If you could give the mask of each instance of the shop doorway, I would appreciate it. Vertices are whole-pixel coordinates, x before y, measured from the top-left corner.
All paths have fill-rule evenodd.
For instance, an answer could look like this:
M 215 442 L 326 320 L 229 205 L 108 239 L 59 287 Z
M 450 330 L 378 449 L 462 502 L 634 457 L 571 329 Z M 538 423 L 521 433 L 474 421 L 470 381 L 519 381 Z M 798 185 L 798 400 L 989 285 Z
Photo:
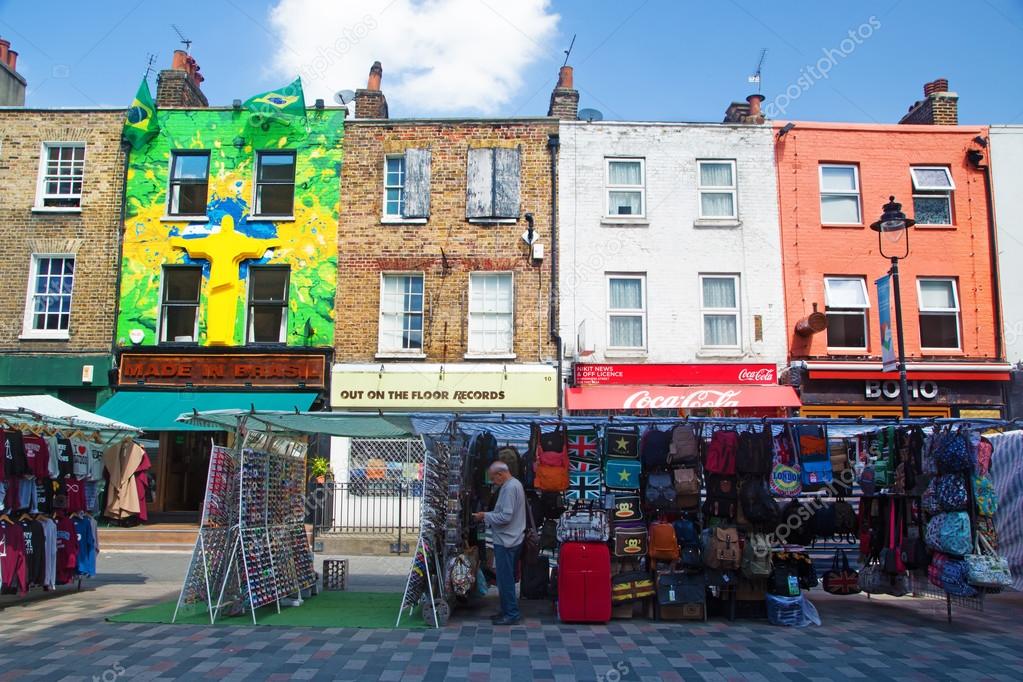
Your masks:
M 226 445 L 227 433 L 218 431 L 174 431 L 163 433 L 160 444 L 160 454 L 161 466 L 155 468 L 160 472 L 157 490 L 160 501 L 159 510 L 165 512 L 182 512 L 199 514 L 204 498 L 210 457 L 211 441 L 219 445 Z

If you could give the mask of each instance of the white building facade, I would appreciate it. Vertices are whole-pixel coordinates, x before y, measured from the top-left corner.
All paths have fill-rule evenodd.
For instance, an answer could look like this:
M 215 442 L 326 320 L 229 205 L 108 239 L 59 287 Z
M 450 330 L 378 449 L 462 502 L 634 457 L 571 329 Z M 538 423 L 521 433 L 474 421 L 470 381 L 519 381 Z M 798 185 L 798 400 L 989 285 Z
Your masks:
M 694 398 L 684 391 L 667 391 L 661 404 L 645 403 L 626 390 L 632 401 L 617 408 L 747 407 L 745 399 L 714 394 L 723 385 L 777 385 L 777 369 L 787 358 L 778 203 L 771 128 L 754 124 L 697 124 L 563 121 L 560 126 L 559 183 L 559 312 L 566 364 L 573 362 L 575 384 L 654 384 L 704 386 L 710 393 Z M 570 388 L 568 409 L 602 409 L 595 402 L 579 400 L 578 388 Z

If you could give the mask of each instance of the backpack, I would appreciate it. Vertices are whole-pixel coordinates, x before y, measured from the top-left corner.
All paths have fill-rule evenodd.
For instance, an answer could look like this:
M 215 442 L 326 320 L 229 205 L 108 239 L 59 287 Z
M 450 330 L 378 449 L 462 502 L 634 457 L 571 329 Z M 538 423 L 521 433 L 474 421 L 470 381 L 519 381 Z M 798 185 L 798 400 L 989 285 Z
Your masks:
M 666 509 L 674 507 L 677 494 L 673 486 L 671 475 L 665 472 L 655 472 L 648 475 L 645 494 L 645 499 L 647 503 L 655 508 L 662 509 Z
M 694 468 L 680 468 L 672 470 L 672 477 L 675 490 L 679 495 L 698 495 L 701 490 L 701 484 L 698 470 Z
M 686 424 L 678 424 L 672 430 L 666 464 L 675 465 L 696 466 L 700 461 L 699 441 L 694 428 Z
M 738 473 L 761 475 L 770 473 L 772 462 L 772 453 L 769 444 L 765 444 L 764 435 L 747 431 L 740 434 L 736 460 L 736 469 Z
M 771 574 L 772 564 L 771 547 L 767 535 L 762 533 L 752 533 L 747 536 L 742 555 L 741 566 L 742 573 L 749 579 L 766 578 Z
M 738 530 L 734 527 L 726 526 L 718 526 L 711 530 L 704 554 L 704 563 L 708 567 L 724 571 L 738 569 L 741 564 L 741 557 Z
M 674 561 L 679 558 L 680 552 L 673 525 L 665 522 L 654 522 L 649 525 L 649 555 L 652 560 Z
M 566 427 L 562 426 L 551 432 L 546 433 L 540 432 L 537 440 L 536 459 L 537 465 L 568 468 L 568 455 L 567 432 Z
M 797 445 L 801 470 L 801 481 L 804 488 L 817 489 L 822 486 L 831 483 L 833 478 L 832 465 L 826 432 L 822 426 L 796 426 L 794 430 L 794 439 Z
M 738 448 L 738 433 L 733 430 L 718 430 L 713 433 L 707 452 L 706 470 L 711 473 L 726 475 L 734 475 L 736 471 L 736 456 Z
M 836 535 L 837 523 L 837 516 L 835 504 L 823 506 L 816 511 L 813 518 L 813 524 L 815 536 L 821 538 L 830 538 Z
M 686 518 L 682 518 L 677 520 L 672 524 L 675 532 L 677 542 L 680 546 L 699 543 L 699 535 L 696 529 L 694 522 Z
M 848 501 L 840 499 L 834 503 L 835 515 L 835 535 L 844 536 L 850 538 L 856 535 L 858 526 L 856 514 L 852 506 Z
M 706 516 L 715 516 L 730 519 L 735 519 L 737 512 L 737 502 L 738 494 L 736 485 L 737 481 L 736 476 L 729 476 L 715 474 L 707 476 L 706 491 L 707 497 L 703 506 L 703 511 Z
M 742 483 L 739 493 L 739 497 L 742 511 L 747 520 L 753 525 L 772 526 L 777 523 L 779 512 L 778 505 L 769 493 L 765 484 L 760 479 L 748 479 Z
M 651 427 L 644 433 L 640 447 L 643 466 L 648 470 L 663 468 L 666 464 L 672 433 Z
M 783 544 L 806 545 L 812 544 L 815 537 L 814 518 L 814 513 L 813 509 L 797 500 L 792 500 L 784 508 L 779 519 L 779 527 L 784 527 L 788 533 L 783 538 L 781 533 L 776 533 Z

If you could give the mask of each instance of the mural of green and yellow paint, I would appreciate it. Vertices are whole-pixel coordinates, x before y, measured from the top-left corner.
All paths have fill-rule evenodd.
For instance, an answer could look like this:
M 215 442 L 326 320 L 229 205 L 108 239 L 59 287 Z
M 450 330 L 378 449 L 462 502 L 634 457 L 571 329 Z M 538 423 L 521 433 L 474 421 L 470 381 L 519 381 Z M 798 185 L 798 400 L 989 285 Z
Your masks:
M 286 342 L 290 346 L 331 347 L 334 339 L 334 307 L 337 277 L 337 238 L 344 111 L 308 109 L 305 123 L 252 125 L 249 111 L 225 109 L 158 110 L 160 134 L 131 152 L 127 173 L 122 275 L 117 332 L 118 345 L 154 346 L 159 340 L 162 272 L 165 265 L 189 264 L 202 266 L 203 278 L 199 304 L 198 345 L 245 346 L 247 281 L 249 265 L 288 265 L 290 270 Z M 257 151 L 291 150 L 295 152 L 294 221 L 253 217 L 253 183 Z M 167 215 L 168 187 L 172 150 L 208 150 L 210 154 L 206 220 L 177 219 Z

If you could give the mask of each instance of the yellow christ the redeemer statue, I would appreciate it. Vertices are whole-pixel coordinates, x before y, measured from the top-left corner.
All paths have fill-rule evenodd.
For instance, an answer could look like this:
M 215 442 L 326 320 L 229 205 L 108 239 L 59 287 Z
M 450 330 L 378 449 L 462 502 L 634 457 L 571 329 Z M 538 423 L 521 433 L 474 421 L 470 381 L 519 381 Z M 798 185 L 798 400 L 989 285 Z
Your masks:
M 185 250 L 192 259 L 209 261 L 210 265 L 206 334 L 208 346 L 232 346 L 236 320 L 238 299 L 245 294 L 239 287 L 239 267 L 242 261 L 262 258 L 267 251 L 280 245 L 279 239 L 260 239 L 247 236 L 235 231 L 233 216 L 224 215 L 218 230 L 202 238 L 176 237 L 171 240 L 171 246 Z

